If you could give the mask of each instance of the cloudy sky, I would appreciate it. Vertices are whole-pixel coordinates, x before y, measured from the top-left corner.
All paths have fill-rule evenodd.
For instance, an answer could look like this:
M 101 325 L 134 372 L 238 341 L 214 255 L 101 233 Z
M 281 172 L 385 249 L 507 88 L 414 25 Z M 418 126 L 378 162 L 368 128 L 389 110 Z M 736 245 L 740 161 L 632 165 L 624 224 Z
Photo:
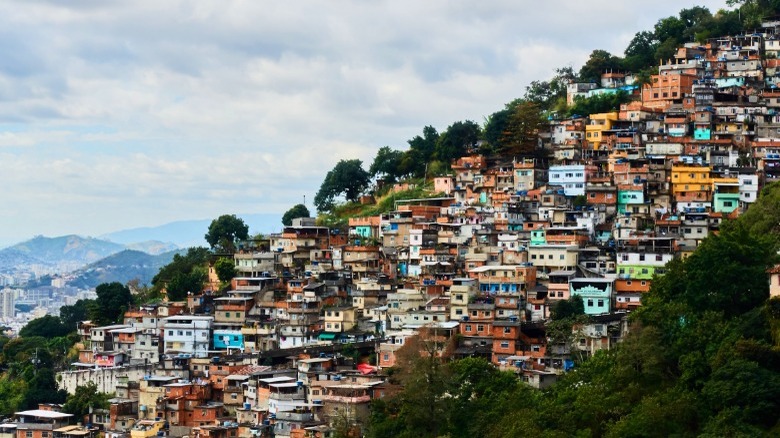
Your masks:
M 522 93 L 530 80 L 551 78 L 555 67 L 570 65 L 577 69 L 597 47 L 620 55 L 636 31 L 648 29 L 659 19 L 698 3 L 717 11 L 726 0 L 654 0 L 653 5 L 609 0 L 485 1 L 188 1 L 24 0 L 0 2 L 0 175 L 5 187 L 0 193 L 0 242 L 9 243 L 40 234 L 51 236 L 73 233 L 92 236 L 126 228 L 160 225 L 175 220 L 213 218 L 225 213 L 279 213 L 306 198 L 309 206 L 324 175 L 341 158 L 361 158 L 368 166 L 378 148 L 386 144 L 400 149 L 428 123 L 441 131 L 457 119 L 479 121 Z

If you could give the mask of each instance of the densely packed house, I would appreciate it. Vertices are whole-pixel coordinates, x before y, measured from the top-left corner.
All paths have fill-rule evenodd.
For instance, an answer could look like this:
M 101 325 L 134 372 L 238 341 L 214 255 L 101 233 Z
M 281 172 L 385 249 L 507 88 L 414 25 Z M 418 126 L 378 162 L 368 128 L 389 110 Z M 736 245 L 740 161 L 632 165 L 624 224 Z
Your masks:
M 280 437 L 328 436 L 335 424 L 359 424 L 368 414 L 369 401 L 396 391 L 381 371 L 396 364 L 396 352 L 414 338 L 422 354 L 485 358 L 538 388 L 546 387 L 573 365 L 572 358 L 612 347 L 627 330 L 625 315 L 642 304 L 642 296 L 671 259 L 686 257 L 725 220 L 737 217 L 755 202 L 762 186 L 780 178 L 780 78 L 778 22 L 770 22 L 755 34 L 713 39 L 706 44 L 687 43 L 645 83 L 638 84 L 630 73 L 605 72 L 600 83 L 570 83 L 566 100 L 627 90 L 637 98 L 616 111 L 551 121 L 539 135 L 539 145 L 549 158 L 464 156 L 451 163 L 452 174 L 433 178 L 435 197 L 398 201 L 392 211 L 375 216 L 349 218 L 348 230 L 332 230 L 304 217 L 263 240 L 244 243 L 233 256 L 238 275 L 226 292 L 211 288 L 191 294 L 185 302 L 168 302 L 126 312 L 123 324 L 99 327 L 85 321 L 78 326 L 82 349 L 78 364 L 58 376 L 61 386 L 69 391 L 91 380 L 102 391 L 115 393 L 109 411 L 96 410 L 86 422 L 105 431 L 106 436 L 142 438 L 167 433 L 172 436 L 223 437 L 275 436 Z M 580 296 L 588 321 L 576 326 L 570 342 L 553 341 L 545 330 L 556 302 Z M 0 435 L 21 438 L 31 423 L 55 434 L 66 418 L 54 406 L 18 413 L 20 428 L 0 428 Z M 778 270 L 768 273 L 778 285 Z

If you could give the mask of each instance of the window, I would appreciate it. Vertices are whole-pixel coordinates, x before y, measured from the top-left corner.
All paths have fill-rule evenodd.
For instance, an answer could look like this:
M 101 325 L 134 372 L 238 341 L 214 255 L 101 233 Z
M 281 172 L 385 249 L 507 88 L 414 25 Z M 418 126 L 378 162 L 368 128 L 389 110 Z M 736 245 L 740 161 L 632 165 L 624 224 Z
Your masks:
M 484 330 L 484 325 L 477 325 L 477 331 L 479 332 L 483 332 Z
M 472 326 L 470 324 L 466 324 L 468 325 L 465 325 L 465 331 L 467 332 L 471 332 L 472 330 Z
M 656 261 L 662 261 L 663 259 L 662 255 L 660 254 L 656 254 Z
M 603 307 L 604 305 L 604 301 L 600 299 L 600 300 L 597 301 L 597 306 L 599 307 Z
M 500 343 L 500 347 L 503 349 L 505 349 L 509 348 L 509 342 L 505 341 L 503 341 Z
M 587 301 L 587 305 L 588 307 L 592 307 L 593 305 L 593 301 L 592 299 L 588 299 Z
M 511 334 L 511 327 L 504 327 L 503 332 L 505 334 Z M 779 279 L 780 281 L 780 276 Z

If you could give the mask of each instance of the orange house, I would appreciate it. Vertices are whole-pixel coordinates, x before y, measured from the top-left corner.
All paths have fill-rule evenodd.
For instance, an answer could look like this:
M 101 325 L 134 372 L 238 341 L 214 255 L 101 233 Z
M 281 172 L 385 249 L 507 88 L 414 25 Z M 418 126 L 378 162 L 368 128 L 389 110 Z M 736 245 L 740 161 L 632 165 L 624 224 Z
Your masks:
M 520 323 L 515 321 L 495 321 L 492 328 L 493 334 L 492 356 L 491 361 L 497 366 L 500 361 L 504 360 L 509 356 L 515 355 L 517 351 L 517 343 L 520 333 Z
M 685 74 L 666 74 L 662 75 L 652 75 L 651 78 L 652 83 L 644 87 L 642 91 L 642 101 L 646 107 L 655 108 L 667 108 L 675 101 L 682 101 L 684 95 L 691 93 L 694 81 L 697 80 L 697 76 Z

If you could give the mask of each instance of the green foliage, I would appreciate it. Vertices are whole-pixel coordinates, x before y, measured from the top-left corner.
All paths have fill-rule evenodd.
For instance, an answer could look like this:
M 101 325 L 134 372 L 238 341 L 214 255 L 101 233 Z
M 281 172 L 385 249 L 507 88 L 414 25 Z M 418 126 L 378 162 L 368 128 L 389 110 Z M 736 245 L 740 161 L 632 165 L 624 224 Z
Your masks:
M 449 126 L 439 137 L 437 142 L 435 156 L 441 161 L 445 163 L 449 163 L 474 151 L 477 143 L 481 135 L 481 127 L 471 120 L 456 122 Z
M 393 150 L 388 146 L 384 146 L 379 149 L 369 169 L 369 173 L 371 177 L 383 177 L 387 183 L 393 183 L 399 179 L 402 175 L 399 170 L 404 156 L 403 151 Z
M 242 219 L 233 214 L 229 215 L 223 215 L 212 221 L 205 236 L 205 239 L 212 249 L 221 252 L 226 252 L 231 253 L 235 252 L 237 242 L 248 239 L 248 227 Z
M 207 278 L 206 266 L 209 259 L 209 253 L 208 249 L 201 247 L 188 248 L 186 255 L 175 254 L 172 261 L 168 265 L 164 266 L 152 280 L 153 289 L 157 295 L 165 290 L 169 299 L 174 301 L 178 301 L 186 298 L 188 292 L 198 293 L 203 289 L 203 285 Z
M 495 151 L 504 156 L 526 156 L 534 154 L 538 145 L 538 134 L 539 130 L 542 126 L 542 117 L 540 108 L 536 103 L 520 100 L 514 103 L 511 109 L 498 144 Z
M 237 273 L 233 259 L 222 257 L 216 261 L 214 265 L 215 271 L 220 282 L 225 283 L 229 283 L 237 274 Z
M 297 204 L 284 213 L 282 220 L 282 224 L 286 226 L 291 226 L 293 219 L 300 218 L 306 218 L 311 217 L 310 212 L 306 206 L 302 204 Z
M 600 83 L 602 73 L 612 70 L 614 71 L 618 71 L 622 69 L 621 59 L 604 50 L 594 50 L 587 61 L 581 68 L 578 75 L 580 82 L 589 82 Z
M 108 409 L 110 405 L 108 401 L 111 395 L 99 392 L 96 383 L 90 381 L 83 385 L 77 387 L 75 393 L 68 396 L 62 408 L 64 412 L 74 415 L 76 419 L 81 419 L 89 413 L 90 408 L 99 409 Z
M 491 152 L 499 148 L 503 134 L 509 121 L 509 119 L 512 113 L 511 109 L 506 108 L 492 114 L 486 118 L 485 124 L 483 130 L 483 134 L 484 140 L 491 146 Z
M 567 300 L 559 300 L 551 307 L 551 318 L 554 320 L 558 320 L 577 317 L 575 316 L 584 315 L 584 303 L 582 297 L 576 294 Z
M 57 386 L 54 372 L 51 368 L 45 367 L 39 367 L 32 372 L 32 376 L 28 377 L 28 383 L 26 391 L 23 398 L 22 405 L 22 409 L 37 409 L 40 403 L 63 403 L 66 399 L 68 393 L 64 390 L 56 390 Z
M 333 169 L 328 172 L 319 190 L 315 196 L 314 203 L 319 212 L 330 210 L 334 207 L 335 198 L 341 195 L 348 201 L 355 202 L 367 187 L 370 181 L 370 175 L 362 167 L 362 161 L 357 159 L 339 161 Z
M 627 92 L 621 90 L 614 93 L 606 93 L 597 95 L 590 97 L 585 97 L 577 96 L 574 100 L 574 104 L 569 109 L 569 115 L 587 116 L 591 114 L 595 114 L 615 111 L 619 110 L 621 104 L 630 102 L 632 98 Z
M 393 374 L 405 387 L 398 396 L 376 404 L 371 419 L 370 436 L 556 436 L 652 437 L 661 436 L 776 436 L 780 428 L 777 413 L 780 408 L 780 298 L 768 300 L 767 267 L 777 263 L 780 184 L 771 184 L 756 203 L 738 220 L 722 224 L 720 234 L 707 237 L 692 256 L 668 263 L 666 275 L 654 279 L 651 291 L 643 296 L 643 306 L 631 316 L 631 333 L 613 349 L 600 351 L 566 374 L 548 390 L 541 392 L 522 387 L 513 376 L 504 377 L 489 365 L 469 359 L 450 362 L 419 355 L 420 345 L 412 349 L 418 356 L 416 360 L 397 350 L 398 368 Z M 560 301 L 553 310 L 553 321 L 547 324 L 546 331 L 551 343 L 571 343 L 576 327 L 588 321 L 576 303 Z
M 46 338 L 52 338 L 64 336 L 70 331 L 62 322 L 60 318 L 52 315 L 47 315 L 30 321 L 20 330 L 19 335 L 23 337 L 29 337 L 38 336 Z M 75 324 L 73 328 L 75 331 Z
M 0 415 L 5 416 L 9 416 L 21 410 L 22 404 L 24 400 L 27 387 L 25 380 L 17 378 L 13 378 L 9 373 L 5 373 L 0 376 Z
M 562 101 L 565 107 L 567 88 L 567 84 L 577 78 L 571 66 L 555 69 L 556 74 L 550 81 L 532 81 L 530 85 L 526 87 L 526 91 L 523 99 L 530 102 L 537 104 L 543 112 L 548 112 L 555 111 Z
M 166 288 L 166 293 L 169 300 L 174 301 L 180 301 L 185 299 L 189 293 L 198 293 L 202 291 L 203 285 L 207 278 L 206 267 L 198 266 L 192 268 L 191 272 L 176 272 L 168 282 Z
M 68 332 L 76 330 L 77 323 L 88 319 L 88 315 L 89 303 L 95 300 L 80 299 L 74 305 L 68 305 L 60 307 L 60 318 L 62 325 L 66 328 Z
M 103 325 L 112 324 L 121 321 L 125 311 L 133 304 L 133 298 L 131 292 L 127 286 L 117 282 L 105 283 L 97 286 L 96 289 L 97 298 L 92 312 L 88 311 L 91 320 L 99 325 Z

